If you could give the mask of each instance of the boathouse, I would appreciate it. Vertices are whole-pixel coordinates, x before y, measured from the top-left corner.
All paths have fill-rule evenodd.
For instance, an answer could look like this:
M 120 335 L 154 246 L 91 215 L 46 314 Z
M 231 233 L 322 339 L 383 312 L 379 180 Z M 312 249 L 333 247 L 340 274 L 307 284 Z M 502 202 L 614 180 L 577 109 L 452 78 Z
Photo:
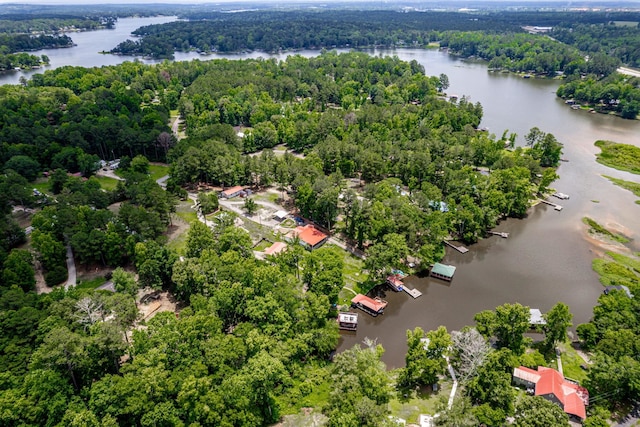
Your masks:
M 337 321 L 338 323 L 339 329 L 343 330 L 347 330 L 354 331 L 357 329 L 358 317 L 357 313 L 346 312 L 344 313 L 339 313 Z
M 440 263 L 435 263 L 430 272 L 430 276 L 443 280 L 447 281 L 451 281 L 454 275 L 456 268 L 455 266 L 442 264 Z
M 585 407 L 589 402 L 589 395 L 586 389 L 573 382 L 569 381 L 559 372 L 554 369 L 540 366 L 535 370 L 521 366 L 514 369 L 513 376 L 513 381 L 514 385 L 525 387 L 527 391 L 537 396 L 540 396 L 558 405 L 575 421 L 582 422 L 586 417 L 586 411 Z
M 368 297 L 362 294 L 357 294 L 351 301 L 353 307 L 359 308 L 369 314 L 376 316 L 383 313 L 384 310 L 388 304 L 388 302 L 379 298 L 380 297 L 372 298 Z
M 398 291 L 402 291 L 403 287 L 402 276 L 398 274 L 392 274 L 386 277 L 386 283 L 390 285 L 393 290 Z

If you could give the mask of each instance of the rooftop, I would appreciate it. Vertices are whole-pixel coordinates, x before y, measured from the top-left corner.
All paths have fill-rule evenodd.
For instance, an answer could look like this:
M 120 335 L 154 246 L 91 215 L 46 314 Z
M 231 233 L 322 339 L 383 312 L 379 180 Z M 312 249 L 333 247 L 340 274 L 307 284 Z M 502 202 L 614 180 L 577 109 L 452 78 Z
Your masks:
M 350 301 L 354 304 L 360 304 L 364 306 L 373 311 L 378 312 L 382 311 L 387 305 L 387 301 L 385 301 L 379 298 L 374 299 L 362 294 L 358 294 Z
M 577 416 L 582 419 L 586 419 L 586 411 L 585 406 L 589 401 L 588 391 L 577 384 L 567 381 L 562 374 L 554 369 L 540 366 L 535 370 L 521 366 L 514 369 L 513 377 L 535 384 L 535 396 L 543 396 L 553 394 L 561 404 L 564 411 L 569 414 Z
M 282 252 L 287 249 L 287 244 L 283 242 L 276 242 L 268 248 L 265 249 L 264 252 L 267 255 L 275 255 Z
M 329 236 L 316 229 L 312 224 L 308 224 L 304 226 L 299 226 L 294 230 L 292 232 L 292 236 L 296 236 L 303 242 L 312 247 L 316 246 L 318 244 L 327 238 Z
M 435 263 L 431 271 L 432 273 L 447 277 L 453 277 L 454 273 L 455 273 L 456 267 L 451 265 L 447 265 L 439 263 Z
M 240 186 L 233 186 L 235 187 L 231 187 L 223 191 L 222 192 L 223 195 L 228 196 L 238 192 L 244 190 L 244 187 Z

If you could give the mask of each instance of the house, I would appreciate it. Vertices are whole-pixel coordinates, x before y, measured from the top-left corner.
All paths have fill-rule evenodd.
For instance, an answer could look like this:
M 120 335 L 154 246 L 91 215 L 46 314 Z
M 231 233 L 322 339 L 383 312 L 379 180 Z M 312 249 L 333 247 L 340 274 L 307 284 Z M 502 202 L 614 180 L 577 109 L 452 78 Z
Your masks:
M 241 186 L 235 186 L 229 188 L 225 190 L 220 193 L 220 197 L 224 198 L 229 199 L 239 196 L 242 196 L 246 194 L 243 187 Z
M 535 327 L 537 326 L 541 326 L 546 324 L 546 321 L 543 316 L 540 310 L 534 308 L 530 308 L 529 310 L 530 314 L 530 318 L 529 322 L 531 326 Z
M 563 375 L 554 369 L 540 366 L 535 370 L 521 366 L 514 369 L 513 376 L 513 381 L 514 385 L 523 386 L 529 391 L 533 391 L 536 396 L 540 396 L 558 405 L 575 421 L 580 422 L 586 418 L 586 406 L 589 402 L 589 398 L 588 391 L 584 388 L 575 383 L 566 380 Z
M 276 242 L 268 248 L 263 251 L 267 255 L 276 255 L 286 250 L 287 246 L 287 244 L 283 242 Z
M 436 278 L 447 281 L 451 281 L 454 275 L 456 268 L 455 266 L 447 265 L 439 263 L 435 263 L 431 270 L 430 275 Z
M 383 313 L 384 310 L 388 304 L 388 302 L 378 297 L 374 298 L 367 297 L 366 295 L 361 294 L 357 294 L 351 301 L 353 307 L 359 308 L 375 317 L 376 316 Z
M 287 237 L 290 241 L 297 237 L 302 245 L 307 249 L 311 250 L 316 249 L 323 245 L 327 241 L 329 236 L 317 229 L 311 224 L 308 224 L 304 226 L 299 226 L 295 229 L 288 233 Z
M 343 330 L 347 330 L 354 331 L 357 329 L 358 317 L 358 313 L 345 312 L 343 313 L 339 313 L 337 321 L 338 323 L 339 329 Z

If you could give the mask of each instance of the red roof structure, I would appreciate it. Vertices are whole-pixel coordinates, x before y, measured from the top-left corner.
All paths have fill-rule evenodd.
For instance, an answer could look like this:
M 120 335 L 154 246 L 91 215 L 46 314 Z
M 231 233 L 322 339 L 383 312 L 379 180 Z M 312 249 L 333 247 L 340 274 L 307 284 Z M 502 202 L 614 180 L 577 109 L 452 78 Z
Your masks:
M 566 380 L 562 374 L 555 370 L 550 368 L 539 366 L 537 370 L 538 371 L 521 366 L 514 369 L 514 382 L 534 387 L 536 396 L 542 396 L 560 405 L 567 414 L 583 419 L 587 418 L 585 406 L 588 405 L 589 399 L 588 391 L 584 388 L 572 382 Z
M 362 294 L 357 294 L 351 301 L 353 305 L 362 309 L 371 314 L 376 315 L 381 314 L 388 304 L 388 302 L 379 298 L 374 299 Z
M 275 255 L 282 252 L 287 249 L 287 244 L 283 242 L 276 242 L 268 248 L 263 251 L 267 255 Z
M 310 224 L 303 226 L 299 226 L 294 230 L 292 232 L 292 236 L 297 236 L 300 240 L 302 242 L 311 248 L 315 248 L 324 242 L 328 237 L 328 236 Z
M 227 189 L 221 192 L 221 195 L 226 198 L 230 198 L 244 190 L 244 187 L 240 186 L 235 186 Z

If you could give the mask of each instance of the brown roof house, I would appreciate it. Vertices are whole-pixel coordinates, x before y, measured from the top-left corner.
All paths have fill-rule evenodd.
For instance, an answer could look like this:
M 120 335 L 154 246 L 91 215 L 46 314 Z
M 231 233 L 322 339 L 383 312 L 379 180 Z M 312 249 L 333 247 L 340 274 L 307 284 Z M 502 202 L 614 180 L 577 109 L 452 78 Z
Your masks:
M 540 366 L 535 370 L 521 366 L 514 369 L 513 378 L 513 383 L 533 391 L 536 396 L 541 396 L 550 401 L 558 405 L 575 421 L 582 422 L 586 417 L 586 405 L 588 405 L 589 399 L 588 391 L 584 388 L 575 383 L 566 380 L 563 375 L 554 369 Z

